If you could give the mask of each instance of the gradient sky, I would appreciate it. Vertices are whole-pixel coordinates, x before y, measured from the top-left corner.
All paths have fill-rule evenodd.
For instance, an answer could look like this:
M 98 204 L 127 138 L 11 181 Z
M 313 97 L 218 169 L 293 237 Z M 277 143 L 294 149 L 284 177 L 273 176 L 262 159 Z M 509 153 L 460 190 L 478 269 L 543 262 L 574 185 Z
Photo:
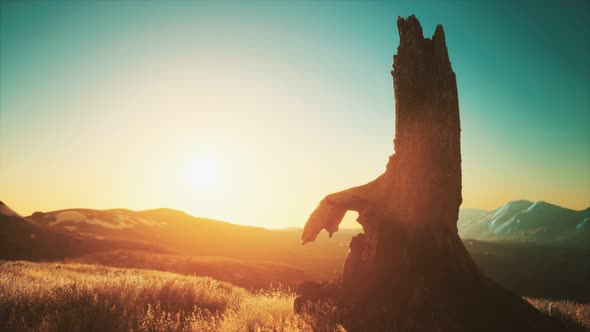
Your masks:
M 579 210 L 590 204 L 590 1 L 550 1 L 538 2 L 488 1 L 258 2 L 138 1 L 72 2 L 2 1 L 0 23 L 0 199 L 22 214 L 76 207 L 142 209 L 168 207 L 183 210 L 191 214 L 264 227 L 301 226 L 324 195 L 369 181 L 381 174 L 393 149 L 394 119 L 393 86 L 390 71 L 398 40 L 396 17 L 416 14 L 428 36 L 439 22 L 445 27 L 451 61 L 457 76 L 462 121 L 463 207 L 493 208 L 515 199 L 543 200 Z M 205 159 L 218 174 L 214 183 L 194 182 L 195 165 Z

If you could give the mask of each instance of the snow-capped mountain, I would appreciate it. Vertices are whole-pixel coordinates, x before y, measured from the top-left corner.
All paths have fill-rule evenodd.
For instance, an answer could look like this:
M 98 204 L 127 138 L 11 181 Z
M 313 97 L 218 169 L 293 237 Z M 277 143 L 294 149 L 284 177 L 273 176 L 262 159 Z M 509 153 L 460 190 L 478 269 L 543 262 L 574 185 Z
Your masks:
M 519 241 L 568 247 L 579 247 L 590 248 L 590 208 L 578 211 L 565 208 L 542 201 L 534 202 L 526 200 L 517 200 L 508 203 L 492 211 L 488 211 L 473 209 L 465 209 L 461 211 L 458 223 L 459 234 L 462 238 L 489 241 Z

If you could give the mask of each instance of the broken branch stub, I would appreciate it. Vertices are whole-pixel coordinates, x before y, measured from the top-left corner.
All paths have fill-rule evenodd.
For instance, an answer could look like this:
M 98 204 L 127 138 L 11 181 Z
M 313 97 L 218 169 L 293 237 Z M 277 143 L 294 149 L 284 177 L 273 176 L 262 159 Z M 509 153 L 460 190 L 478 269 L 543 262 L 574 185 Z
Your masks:
M 375 180 L 364 185 L 352 188 L 326 196 L 312 213 L 305 225 L 301 239 L 302 245 L 314 241 L 323 228 L 328 232 L 331 237 L 334 232 L 338 231 L 338 227 L 347 211 L 354 211 L 359 213 L 358 221 L 363 225 L 369 213 L 370 207 L 383 183 L 383 177 L 381 176 Z

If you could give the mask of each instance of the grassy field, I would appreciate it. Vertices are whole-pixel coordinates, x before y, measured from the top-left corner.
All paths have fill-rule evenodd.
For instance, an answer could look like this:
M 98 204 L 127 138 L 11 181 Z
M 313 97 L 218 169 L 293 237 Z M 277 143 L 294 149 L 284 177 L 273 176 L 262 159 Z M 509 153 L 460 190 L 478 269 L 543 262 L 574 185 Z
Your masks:
M 570 301 L 554 301 L 546 299 L 525 298 L 525 299 L 540 311 L 545 313 L 548 315 L 564 321 L 574 328 L 577 328 L 582 331 L 590 331 L 590 303 L 581 304 Z
M 20 261 L 0 261 L 0 331 L 7 331 L 298 331 L 343 330 L 328 318 L 331 308 L 325 308 L 326 315 L 320 319 L 294 314 L 292 308 L 295 295 L 288 290 L 276 290 L 261 292 L 250 292 L 231 284 L 204 277 L 189 276 L 159 271 L 106 267 L 98 265 L 46 263 L 35 263 Z M 581 305 L 567 302 L 553 302 L 536 299 L 528 299 L 532 304 L 548 313 L 590 328 L 590 304 Z
M 229 257 L 216 257 L 153 253 L 129 250 L 114 250 L 98 252 L 73 259 L 67 259 L 63 262 L 70 263 L 95 264 L 123 268 L 130 268 L 145 269 L 178 273 L 185 275 L 193 275 L 206 276 L 248 289 L 267 289 L 271 286 L 284 285 L 290 287 L 295 287 L 306 278 L 302 270 L 290 265 L 273 262 L 238 259 Z
M 0 331 L 127 331 L 131 330 L 148 331 L 255 331 L 259 330 L 288 331 L 311 331 L 312 327 L 304 318 L 293 314 L 292 307 L 294 296 L 286 291 L 270 291 L 262 293 L 252 293 L 227 283 L 204 277 L 187 276 L 158 271 L 114 268 L 96 265 L 18 262 L 2 261 L 0 265 Z

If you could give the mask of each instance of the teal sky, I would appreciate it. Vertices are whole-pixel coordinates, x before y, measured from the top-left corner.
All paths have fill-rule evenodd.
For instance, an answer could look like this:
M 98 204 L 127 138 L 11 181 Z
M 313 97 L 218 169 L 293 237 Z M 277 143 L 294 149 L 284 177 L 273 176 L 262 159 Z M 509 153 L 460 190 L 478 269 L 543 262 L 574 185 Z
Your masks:
M 368 181 L 380 174 L 393 150 L 394 117 L 393 86 L 390 71 L 398 40 L 396 17 L 415 14 L 429 37 L 439 22 L 444 26 L 451 61 L 457 76 L 462 122 L 463 206 L 490 209 L 514 199 L 543 200 L 579 210 L 590 204 L 590 1 L 430 1 L 269 1 L 265 2 L 137 1 L 100 1 L 80 2 L 2 1 L 0 16 L 0 198 L 22 214 L 73 207 L 143 209 L 167 206 L 203 216 L 269 227 L 302 225 L 323 195 Z M 203 156 L 215 164 L 216 181 L 187 184 L 186 170 Z M 198 167 L 189 172 L 212 172 Z

